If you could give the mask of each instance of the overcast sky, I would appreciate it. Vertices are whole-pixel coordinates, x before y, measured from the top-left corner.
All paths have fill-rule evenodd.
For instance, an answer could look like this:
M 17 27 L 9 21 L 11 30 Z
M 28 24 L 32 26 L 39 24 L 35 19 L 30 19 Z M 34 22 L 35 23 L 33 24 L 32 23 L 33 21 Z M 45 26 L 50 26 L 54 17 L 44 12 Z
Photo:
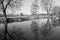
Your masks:
M 21 11 L 17 11 L 19 10 L 15 11 L 14 15 L 16 13 L 20 14 L 20 12 L 21 12 L 27 15 L 31 14 L 31 5 L 34 0 L 23 0 L 23 5 L 21 9 Z M 60 6 L 60 0 L 54 0 L 54 5 L 56 5 Z M 40 1 L 42 0 L 39 0 L 39 13 L 40 13 L 44 12 L 41 7 L 40 5 Z M 11 13 L 11 11 L 6 12 L 9 13 Z
M 31 5 L 34 0 L 24 0 L 23 3 L 24 4 L 22 8 L 22 11 L 23 13 L 28 15 L 31 14 L 30 10 L 31 12 L 30 8 L 31 10 Z M 56 5 L 60 6 L 60 0 L 54 0 L 54 5 Z M 41 8 L 41 6 L 38 7 L 40 7 L 39 12 L 39 13 L 43 12 Z M 39 0 L 39 4 L 40 4 L 40 0 Z

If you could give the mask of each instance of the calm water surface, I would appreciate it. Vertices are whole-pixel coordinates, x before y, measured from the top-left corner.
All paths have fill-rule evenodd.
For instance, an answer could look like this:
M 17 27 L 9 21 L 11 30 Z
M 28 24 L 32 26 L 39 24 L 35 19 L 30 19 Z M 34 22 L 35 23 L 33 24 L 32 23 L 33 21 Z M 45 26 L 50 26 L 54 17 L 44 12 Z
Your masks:
M 25 31 L 25 35 L 24 36 L 31 40 L 32 39 L 34 38 L 34 35 L 31 30 L 31 21 L 26 21 L 24 22 L 16 22 L 8 24 L 8 28 L 10 31 L 13 27 L 17 28 L 21 28 L 22 26 L 24 33 Z M 60 37 L 60 26 L 52 29 L 54 30 L 53 35 L 53 36 L 51 37 L 56 38 Z M 39 26 L 40 28 L 43 24 L 41 23 L 46 23 L 47 21 L 47 19 L 40 19 L 39 22 Z M 2 24 L 0 24 L 0 30 L 3 29 L 4 29 L 4 25 Z

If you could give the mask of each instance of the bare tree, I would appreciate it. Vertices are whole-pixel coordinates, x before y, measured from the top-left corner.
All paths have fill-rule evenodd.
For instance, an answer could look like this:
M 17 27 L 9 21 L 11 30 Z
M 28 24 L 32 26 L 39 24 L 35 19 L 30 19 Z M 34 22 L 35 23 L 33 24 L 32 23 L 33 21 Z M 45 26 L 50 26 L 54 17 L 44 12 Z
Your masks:
M 53 0 L 41 0 L 41 7 L 47 11 L 47 14 L 49 14 L 53 7 Z
M 50 12 L 52 11 L 53 5 L 53 0 L 41 0 L 41 4 L 42 8 L 46 10 L 48 16 L 49 15 L 50 17 Z M 49 18 L 47 19 L 49 20 Z M 48 21 L 48 22 L 49 22 L 50 21 Z
M 39 0 L 36 0 L 32 3 L 31 8 L 31 13 L 33 14 L 37 14 L 39 8 L 38 1 Z
M 21 7 L 21 4 L 22 0 L 0 0 L 0 8 L 4 15 L 5 19 L 4 25 L 5 27 L 5 40 L 7 40 L 7 31 L 8 33 L 7 28 L 8 24 L 7 15 L 7 10 L 9 7 L 13 8 L 17 8 Z
M 35 20 L 33 21 L 32 22 L 31 27 L 33 34 L 34 32 L 35 40 L 38 40 L 38 23 L 36 22 L 39 22 Z M 34 1 L 31 6 L 31 11 L 32 15 L 36 15 L 38 12 L 39 7 L 38 2 L 40 0 L 34 0 Z M 36 19 L 37 19 L 37 18 L 36 17 Z
M 53 4 L 53 0 L 41 0 L 41 5 L 44 10 L 46 10 L 48 16 L 49 15 L 50 17 L 51 10 L 52 12 Z M 44 27 L 44 29 L 42 34 L 46 37 L 47 35 L 45 34 L 48 34 L 49 35 L 52 28 L 50 27 L 52 27 L 50 21 L 52 19 L 48 18 L 47 22 Z M 41 30 L 41 32 L 42 32 L 42 31 Z

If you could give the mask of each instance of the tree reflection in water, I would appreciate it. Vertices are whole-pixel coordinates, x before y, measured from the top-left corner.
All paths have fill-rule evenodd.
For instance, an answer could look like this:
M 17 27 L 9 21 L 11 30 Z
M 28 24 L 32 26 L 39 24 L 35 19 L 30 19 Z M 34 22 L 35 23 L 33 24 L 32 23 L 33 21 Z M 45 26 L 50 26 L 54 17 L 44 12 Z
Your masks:
M 38 29 L 39 31 L 38 23 L 34 20 L 33 22 L 32 20 L 31 29 L 34 34 L 35 38 L 35 40 L 38 40 Z
M 40 26 L 39 28 L 37 21 L 32 21 L 31 28 L 32 32 L 34 33 L 35 37 L 36 40 L 38 39 L 39 31 L 40 33 L 40 35 L 39 38 L 40 36 L 44 38 L 41 40 L 48 40 L 50 36 L 51 37 L 53 34 L 53 29 L 54 27 L 51 22 L 49 18 L 46 23 L 42 24 L 41 28 Z
M 48 18 L 46 25 L 45 23 L 40 29 L 40 32 L 43 37 L 43 40 L 47 39 L 45 40 L 47 40 L 49 36 L 51 36 L 53 32 L 52 28 L 52 24 L 51 26 L 50 22 Z
M 12 26 L 14 27 L 10 30 L 9 31 L 10 34 L 13 38 L 8 37 L 8 40 L 26 40 L 26 38 L 24 36 L 24 31 L 23 33 L 22 28 L 17 28 L 16 26 Z

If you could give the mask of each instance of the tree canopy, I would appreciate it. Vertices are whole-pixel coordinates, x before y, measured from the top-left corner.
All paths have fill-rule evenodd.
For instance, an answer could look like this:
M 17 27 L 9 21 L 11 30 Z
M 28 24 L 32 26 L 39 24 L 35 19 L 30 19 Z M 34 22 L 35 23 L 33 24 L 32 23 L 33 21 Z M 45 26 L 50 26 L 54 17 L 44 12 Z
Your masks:
M 13 10 L 17 9 L 15 10 L 19 9 L 20 10 L 21 5 L 22 7 L 22 0 L 0 0 L 0 9 L 3 13 L 3 10 L 5 10 L 5 12 L 9 10 L 6 9 L 11 8 L 12 10 L 15 9 Z M 6 15 L 6 13 L 3 14 Z

